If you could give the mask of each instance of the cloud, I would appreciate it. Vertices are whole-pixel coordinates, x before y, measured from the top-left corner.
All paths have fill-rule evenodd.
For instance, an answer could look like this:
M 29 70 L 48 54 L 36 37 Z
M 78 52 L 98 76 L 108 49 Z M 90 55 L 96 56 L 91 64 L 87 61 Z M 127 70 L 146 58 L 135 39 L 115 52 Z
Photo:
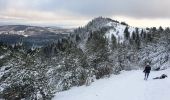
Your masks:
M 116 16 L 123 16 L 128 18 L 128 17 L 136 19 L 170 19 L 170 12 L 168 11 L 170 8 L 169 3 L 170 5 L 170 0 L 0 0 L 0 19 L 8 20 L 11 19 L 17 19 L 35 21 L 43 21 L 45 22 L 54 20 L 54 22 L 58 22 L 65 21 L 65 22 L 74 21 L 77 23 L 77 21 L 83 21 L 85 22 L 90 19 L 94 17 L 101 16 L 109 17 Z
M 163 0 L 165 1 L 159 0 L 114 0 L 0 0 L 0 5 L 2 6 L 6 5 L 5 9 L 11 8 L 15 9 L 34 10 L 50 12 L 54 12 L 65 11 L 76 14 L 86 16 L 98 16 L 102 15 L 106 16 L 117 15 L 121 15 L 134 17 L 138 18 L 165 18 L 170 17 L 170 12 L 166 11 L 169 9 L 170 9 L 170 5 L 169 7 L 170 1 L 168 0 Z M 0 8 L 3 9 L 3 7 Z

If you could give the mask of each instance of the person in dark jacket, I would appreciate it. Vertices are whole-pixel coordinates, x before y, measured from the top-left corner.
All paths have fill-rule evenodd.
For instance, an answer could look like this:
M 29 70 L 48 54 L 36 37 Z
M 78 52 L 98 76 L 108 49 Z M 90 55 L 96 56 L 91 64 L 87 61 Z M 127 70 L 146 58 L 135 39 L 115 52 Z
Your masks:
M 147 80 L 149 76 L 149 74 L 151 70 L 151 66 L 149 64 L 148 62 L 143 72 L 145 73 L 145 77 L 144 80 Z
M 155 79 L 163 79 L 169 76 L 165 75 L 167 74 L 163 74 L 159 77 L 152 78 Z

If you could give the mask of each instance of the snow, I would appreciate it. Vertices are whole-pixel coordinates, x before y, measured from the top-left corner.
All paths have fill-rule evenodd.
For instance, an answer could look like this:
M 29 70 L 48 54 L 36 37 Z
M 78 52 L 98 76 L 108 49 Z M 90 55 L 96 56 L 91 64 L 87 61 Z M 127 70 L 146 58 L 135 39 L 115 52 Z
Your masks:
M 107 23 L 105 26 L 111 26 L 109 27 L 114 26 L 115 26 L 119 23 L 112 22 Z
M 162 74 L 168 74 L 166 75 L 170 76 L 170 69 L 166 69 L 168 70 L 156 71 L 152 71 L 150 74 L 148 81 L 144 81 L 143 78 L 144 78 L 144 74 L 142 71 L 142 70 L 122 71 L 121 74 L 117 75 L 113 75 L 109 78 L 106 78 L 98 80 L 93 83 L 89 86 L 87 86 L 75 87 L 70 90 L 62 92 L 58 92 L 52 100 L 169 100 L 170 96 L 169 94 L 170 92 L 170 79 L 169 77 L 164 79 L 153 80 L 152 78 L 160 76 Z
M 23 35 L 24 37 L 28 37 L 30 35 Z
M 128 32 L 129 30 L 130 36 L 131 38 L 132 34 L 132 33 L 136 31 L 135 27 L 129 27 Z
M 2 55 L 1 54 L 0 59 L 2 59 L 6 56 L 4 55 Z
M 0 55 L 0 60 L 5 58 L 5 57 L 9 55 L 7 52 L 6 54 Z M 4 49 L 5 49 L 5 48 L 4 47 Z
M 115 23 L 111 22 L 106 25 L 107 26 L 113 26 L 114 28 L 109 30 L 105 35 L 109 40 L 110 42 L 111 40 L 112 35 L 114 35 L 116 38 L 118 43 L 120 43 L 124 42 L 125 38 L 124 37 L 124 31 L 127 26 L 125 25 L 119 24 L 121 23 Z M 128 26 L 129 29 L 128 30 L 130 34 L 131 37 L 132 35 L 132 33 L 136 30 L 135 27 L 132 27 Z
M 124 41 L 124 31 L 126 27 L 125 25 L 121 25 L 117 24 L 119 25 L 115 26 L 115 29 L 110 29 L 105 35 L 110 41 L 113 34 L 114 35 L 120 44 L 121 43 Z
M 124 31 L 127 26 L 128 28 L 128 30 L 130 34 L 130 38 L 132 35 L 132 33 L 136 31 L 136 27 L 134 27 L 123 25 L 119 23 L 111 22 L 107 23 L 105 26 L 115 27 L 111 29 L 107 32 L 106 32 L 105 36 L 109 39 L 110 42 L 111 40 L 111 38 L 113 34 L 116 38 L 118 43 L 123 43 L 125 39 L 124 35 Z M 149 32 L 144 28 L 138 28 L 139 30 L 138 29 L 139 33 L 141 33 L 143 29 L 144 32 Z

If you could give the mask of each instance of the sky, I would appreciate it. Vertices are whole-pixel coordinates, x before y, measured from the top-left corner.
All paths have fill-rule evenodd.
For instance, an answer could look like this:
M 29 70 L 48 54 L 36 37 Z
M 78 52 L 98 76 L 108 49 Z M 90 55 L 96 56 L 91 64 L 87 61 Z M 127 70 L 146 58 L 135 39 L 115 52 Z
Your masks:
M 1 25 L 10 24 L 19 24 L 49 26 L 70 27 L 74 27 L 83 26 L 89 22 L 87 21 L 89 21 L 96 17 L 100 16 L 112 18 L 112 19 L 125 22 L 132 26 L 141 27 L 151 27 L 155 26 L 157 27 L 161 26 L 166 27 L 170 26 L 170 13 L 169 9 L 170 9 L 169 3 L 170 5 L 170 0 L 0 0 L 0 23 Z

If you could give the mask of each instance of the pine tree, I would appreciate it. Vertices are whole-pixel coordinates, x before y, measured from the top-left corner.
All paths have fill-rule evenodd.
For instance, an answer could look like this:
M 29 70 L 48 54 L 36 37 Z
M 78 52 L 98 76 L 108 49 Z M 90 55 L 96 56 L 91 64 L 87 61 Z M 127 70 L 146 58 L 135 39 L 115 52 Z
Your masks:
M 154 26 L 151 30 L 153 31 L 151 32 L 156 32 L 157 30 L 156 26 L 155 28 Z
M 140 42 L 139 32 L 138 34 L 137 32 L 135 41 L 136 45 L 136 48 L 139 49 L 140 48 L 140 44 L 141 40 Z
M 76 42 L 79 42 L 81 39 L 79 35 L 76 35 Z
M 135 40 L 136 39 L 136 35 L 134 31 L 132 34 L 132 39 Z
M 160 25 L 159 30 L 159 32 L 163 32 L 164 30 Z
M 130 36 L 130 34 L 128 30 L 128 27 L 126 27 L 124 31 L 125 38 L 128 40 Z
M 116 37 L 112 34 L 112 38 L 111 36 L 112 42 L 112 46 L 113 50 L 115 48 L 117 48 L 117 41 Z
M 107 67 L 106 70 L 109 67 L 105 66 L 101 66 L 104 64 L 108 65 L 107 64 L 108 61 L 109 63 L 109 55 L 108 42 L 106 38 L 104 37 L 104 33 L 103 33 L 100 31 L 94 31 L 92 34 L 92 38 L 89 38 L 86 44 L 86 52 L 88 59 L 87 57 L 90 66 L 96 70 L 97 71 L 99 72 L 96 73 L 96 77 L 99 78 L 103 77 L 103 75 L 107 75 L 107 73 L 103 73 L 101 69 L 101 67 L 104 71 L 105 69 L 105 67 Z
M 151 42 L 152 41 L 152 37 L 151 33 L 148 33 L 147 36 L 147 42 Z

